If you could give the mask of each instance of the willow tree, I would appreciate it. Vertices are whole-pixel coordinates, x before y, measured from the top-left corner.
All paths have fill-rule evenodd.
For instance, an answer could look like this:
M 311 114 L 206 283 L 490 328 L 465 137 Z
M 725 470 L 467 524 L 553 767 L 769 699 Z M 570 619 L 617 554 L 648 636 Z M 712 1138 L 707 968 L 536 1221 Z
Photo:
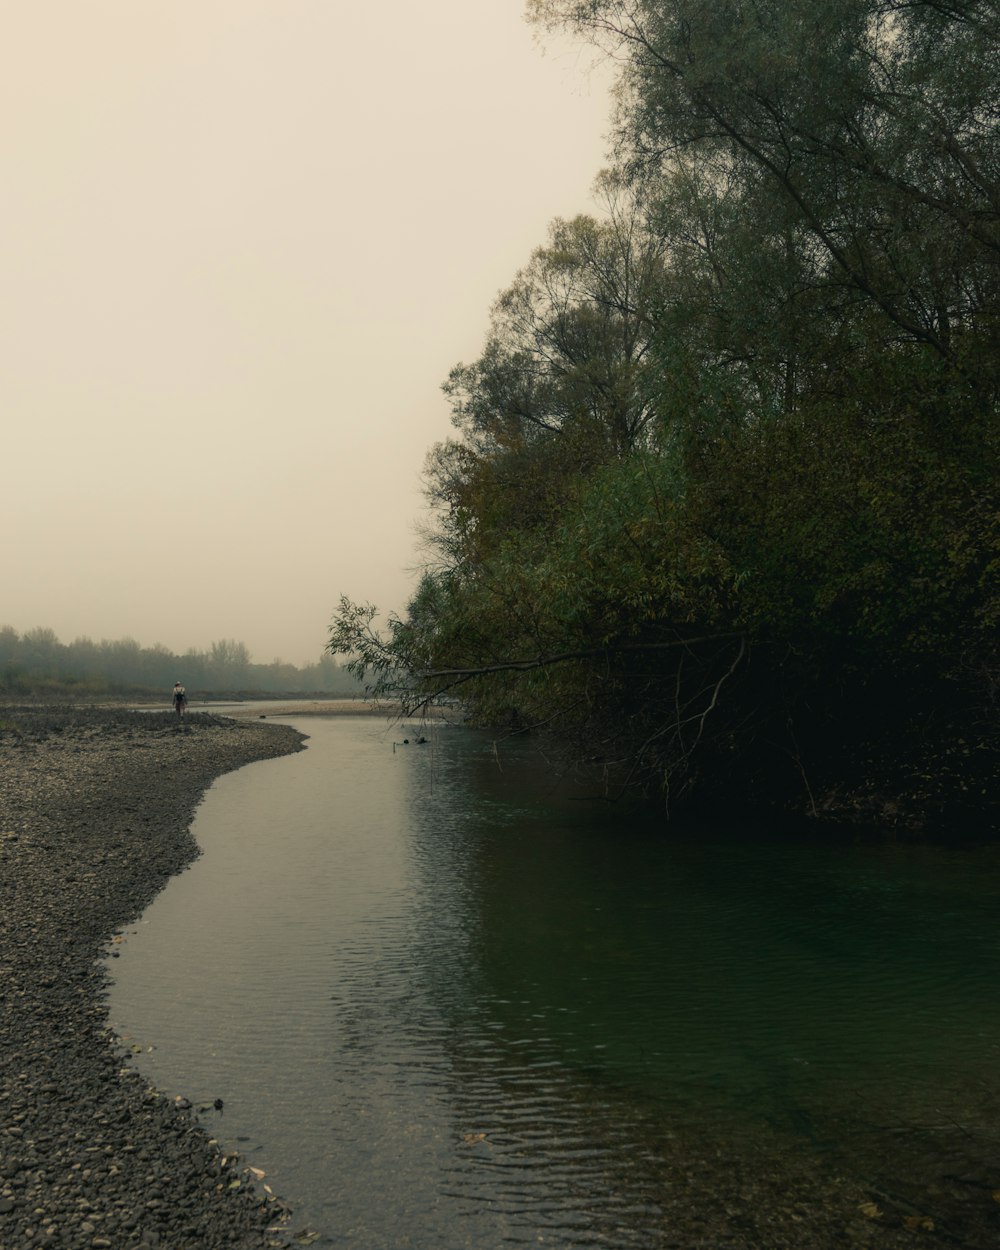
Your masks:
M 658 785 L 685 769 L 694 748 L 719 721 L 718 692 L 745 660 L 744 640 L 726 624 L 727 562 L 712 542 L 689 528 L 681 505 L 683 484 L 669 426 L 656 404 L 662 381 L 649 372 L 649 348 L 672 283 L 668 243 L 646 216 L 640 198 L 625 194 L 608 178 L 609 212 L 604 221 L 586 217 L 554 222 L 547 241 L 494 304 L 487 341 L 479 359 L 456 367 L 445 384 L 458 436 L 432 450 L 426 474 L 433 511 L 430 566 L 404 618 L 392 620 L 384 635 L 372 630 L 373 609 L 342 601 L 330 644 L 374 678 L 375 689 L 401 695 L 412 704 L 438 692 L 457 693 L 478 719 L 522 727 L 543 725 L 589 762 L 601 764 L 612 786 L 631 776 Z
M 1000 152 L 997 124 L 1000 95 L 1000 16 L 992 0 L 735 0 L 531 0 L 529 11 L 540 24 L 569 26 L 606 47 L 622 64 L 617 125 L 620 161 L 635 174 L 670 165 L 680 154 L 697 151 L 750 191 L 779 194 L 822 263 L 817 273 L 871 301 L 904 339 L 924 344 L 947 361 L 961 358 L 963 329 L 996 330 Z
M 739 619 L 753 637 L 787 641 L 805 670 L 800 702 L 833 704 L 854 683 L 834 732 L 845 737 L 852 721 L 882 726 L 882 753 L 927 731 L 973 725 L 986 743 L 998 681 L 1000 513 L 997 496 L 1000 267 L 1000 15 L 992 0 L 578 0 L 533 0 L 528 9 L 541 25 L 567 27 L 602 46 L 620 67 L 616 132 L 618 166 L 645 186 L 691 183 L 684 214 L 693 283 L 661 320 L 649 354 L 687 433 L 688 496 L 740 579 Z M 651 211 L 678 222 L 679 198 L 652 193 Z M 678 355 L 695 371 L 679 390 Z
M 484 717 L 554 725 L 589 757 L 670 791 L 697 783 L 800 794 L 813 811 L 838 790 L 874 795 L 940 773 L 947 740 L 968 731 L 978 757 L 995 759 L 995 692 L 1000 684 L 1000 506 L 997 502 L 1000 260 L 1000 151 L 997 5 L 985 1 L 834 0 L 532 0 L 537 22 L 568 27 L 604 46 L 620 67 L 615 134 L 617 217 L 561 223 L 494 307 L 490 335 L 480 359 L 455 369 L 447 385 L 458 435 L 430 455 L 427 487 L 437 510 L 432 563 L 409 612 L 383 639 L 344 604 L 332 641 L 387 674 L 404 670 L 420 695 L 450 684 Z

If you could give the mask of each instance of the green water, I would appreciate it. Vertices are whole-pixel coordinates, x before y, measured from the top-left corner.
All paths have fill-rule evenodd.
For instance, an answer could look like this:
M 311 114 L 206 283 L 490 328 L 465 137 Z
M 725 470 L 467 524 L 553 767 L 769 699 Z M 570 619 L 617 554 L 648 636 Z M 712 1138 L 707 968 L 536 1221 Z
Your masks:
M 455 729 L 432 729 L 421 746 L 377 720 L 302 721 L 311 743 L 305 754 L 251 767 L 216 783 L 195 822 L 204 858 L 170 885 L 123 948 L 111 1020 L 146 1049 L 142 1069 L 163 1088 L 227 1106 L 210 1130 L 229 1135 L 326 1244 L 385 1247 L 614 1246 L 801 1246 L 865 1244 L 876 1224 L 883 1245 L 915 1235 L 903 1221 L 923 1218 L 969 1246 L 993 1244 L 1000 1048 L 1000 861 L 994 852 L 823 843 L 736 824 L 666 830 L 657 815 L 605 805 L 558 785 L 526 748 Z

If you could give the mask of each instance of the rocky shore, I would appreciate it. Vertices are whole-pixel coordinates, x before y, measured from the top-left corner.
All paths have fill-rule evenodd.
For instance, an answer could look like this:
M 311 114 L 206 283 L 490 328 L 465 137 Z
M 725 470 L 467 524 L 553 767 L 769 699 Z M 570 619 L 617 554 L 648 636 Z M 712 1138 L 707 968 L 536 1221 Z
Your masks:
M 0 1250 L 56 1245 L 67 1250 L 212 1250 L 221 1246 L 245 1250 L 288 1244 L 286 1209 L 221 1149 L 191 1112 L 150 1089 L 126 1063 L 123 1047 L 107 1028 L 105 996 L 115 933 L 138 916 L 170 878 L 199 854 L 189 829 L 199 799 L 215 777 L 251 762 L 300 750 L 302 737 L 289 727 L 192 714 L 180 725 L 170 713 L 0 708 Z

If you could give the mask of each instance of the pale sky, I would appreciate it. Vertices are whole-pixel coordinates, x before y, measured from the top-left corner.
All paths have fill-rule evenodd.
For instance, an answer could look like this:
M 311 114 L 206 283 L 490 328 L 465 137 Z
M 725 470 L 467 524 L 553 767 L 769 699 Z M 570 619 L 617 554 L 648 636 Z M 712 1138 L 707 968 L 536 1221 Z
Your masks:
M 339 594 L 402 611 L 413 587 L 423 503 L 419 481 L 427 449 L 452 431 L 441 384 L 454 364 L 480 354 L 491 302 L 544 239 L 551 218 L 596 210 L 591 187 L 604 161 L 609 79 L 582 49 L 537 41 L 518 0 L 387 0 L 369 4 L 311 0 L 0 0 L 0 430 L 2 434 L 0 625 L 52 627 L 61 640 L 133 637 L 180 653 L 226 637 L 244 641 L 257 662 L 311 663 L 321 654 Z

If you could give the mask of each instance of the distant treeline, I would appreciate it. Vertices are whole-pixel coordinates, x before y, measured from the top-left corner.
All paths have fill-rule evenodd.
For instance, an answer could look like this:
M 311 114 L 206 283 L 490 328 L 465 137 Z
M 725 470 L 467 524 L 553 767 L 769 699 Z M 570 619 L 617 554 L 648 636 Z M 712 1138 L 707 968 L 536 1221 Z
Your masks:
M 0 626 L 0 694 L 19 695 L 77 694 L 82 695 L 163 693 L 166 700 L 173 683 L 179 679 L 193 695 L 227 692 L 260 693 L 324 693 L 350 695 L 362 692 L 360 683 L 328 655 L 302 668 L 277 660 L 269 664 L 254 663 L 244 643 L 226 638 L 213 643 L 208 650 L 175 654 L 160 643 L 145 648 L 132 638 L 96 642 L 84 636 L 64 645 L 53 630 L 39 626 L 20 635 L 11 626 Z

